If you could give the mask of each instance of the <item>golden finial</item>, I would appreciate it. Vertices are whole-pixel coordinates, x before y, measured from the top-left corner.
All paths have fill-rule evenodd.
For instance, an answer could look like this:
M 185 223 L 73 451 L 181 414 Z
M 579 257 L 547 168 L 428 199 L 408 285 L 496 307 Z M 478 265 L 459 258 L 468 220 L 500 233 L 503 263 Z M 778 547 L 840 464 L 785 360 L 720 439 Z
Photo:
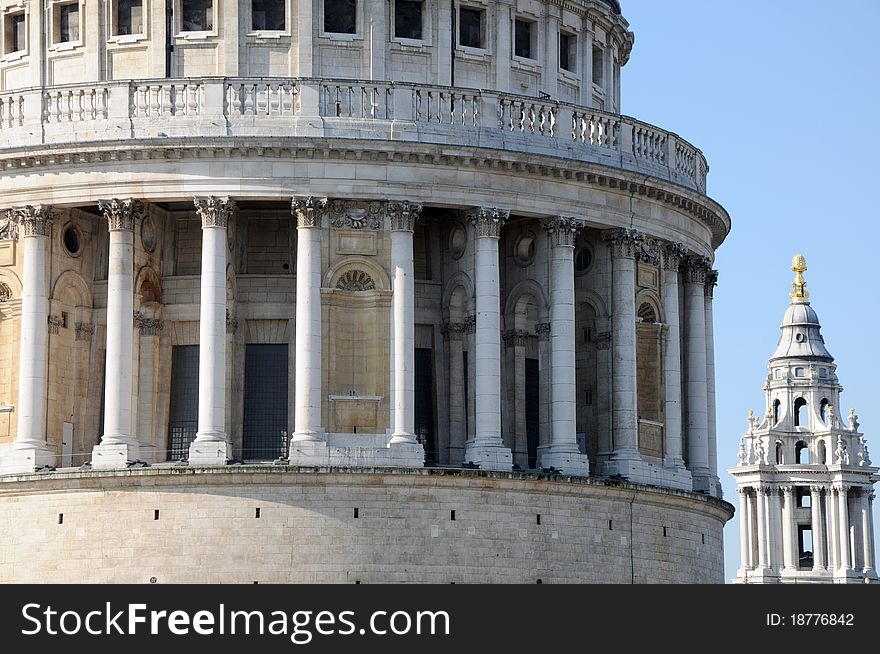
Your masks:
M 809 298 L 809 294 L 806 290 L 806 283 L 802 274 L 808 269 L 806 259 L 799 253 L 793 257 L 791 267 L 792 271 L 796 273 L 795 279 L 792 285 L 792 292 L 789 294 L 793 302 L 806 302 Z

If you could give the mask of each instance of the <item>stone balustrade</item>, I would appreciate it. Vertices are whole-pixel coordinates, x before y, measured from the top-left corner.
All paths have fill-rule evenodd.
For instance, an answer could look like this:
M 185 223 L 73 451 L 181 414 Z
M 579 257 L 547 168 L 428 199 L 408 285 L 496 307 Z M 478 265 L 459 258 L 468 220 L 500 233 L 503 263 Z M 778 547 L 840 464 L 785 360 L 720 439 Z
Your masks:
M 344 80 L 277 78 L 192 78 L 119 81 L 25 89 L 0 93 L 0 152 L 49 144 L 85 144 L 111 140 L 188 137 L 322 137 L 409 141 L 445 145 L 462 145 L 541 154 L 607 165 L 657 177 L 705 194 L 708 165 L 701 152 L 675 134 L 631 118 L 558 101 L 482 90 L 403 83 Z

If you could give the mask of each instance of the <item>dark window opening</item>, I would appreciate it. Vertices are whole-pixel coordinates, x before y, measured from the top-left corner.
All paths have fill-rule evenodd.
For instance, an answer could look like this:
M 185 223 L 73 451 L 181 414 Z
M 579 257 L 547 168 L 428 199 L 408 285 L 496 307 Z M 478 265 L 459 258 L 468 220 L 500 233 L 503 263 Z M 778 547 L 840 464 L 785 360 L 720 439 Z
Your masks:
M 773 421 L 774 425 L 779 423 L 780 417 L 780 409 L 781 403 L 779 399 L 773 401 L 772 409 L 773 411 Z
M 466 47 L 479 48 L 483 48 L 483 24 L 485 12 L 481 10 L 462 7 L 459 10 L 459 44 Z
M 603 85 L 604 71 L 604 52 L 602 48 L 593 47 L 592 56 L 592 83 L 600 87 Z
M 115 35 L 122 35 L 141 34 L 144 32 L 143 27 L 143 11 L 142 0 L 117 0 L 116 9 L 116 26 Z
M 515 21 L 514 40 L 514 52 L 516 56 L 529 59 L 534 59 L 532 39 L 535 32 L 533 22 L 516 19 Z
M 827 421 L 827 417 L 829 402 L 826 398 L 823 398 L 820 403 L 820 417 L 823 421 Z
M 172 347 L 172 371 L 171 376 L 167 460 L 187 460 L 190 445 L 196 436 L 198 425 L 199 352 L 198 344 Z
M 60 43 L 79 41 L 79 3 L 73 3 L 58 6 L 58 35 L 57 42 Z
M 641 304 L 638 310 L 638 317 L 645 323 L 657 323 L 657 316 L 656 312 L 650 303 L 645 302 Z
M 419 40 L 423 39 L 422 12 L 423 2 L 420 0 L 395 0 L 395 7 L 394 23 L 395 31 L 395 37 L 400 38 Z
M 26 50 L 26 40 L 25 13 L 21 13 L 8 16 L 5 53 L 19 52 Z
M 213 0 L 182 0 L 182 12 L 181 31 L 185 32 L 202 31 L 211 31 L 213 28 Z
M 583 247 L 577 251 L 575 258 L 575 268 L 576 272 L 584 272 L 589 268 L 592 262 L 592 251 L 587 247 Z
M 800 486 L 795 487 L 796 506 L 799 508 L 811 508 L 811 497 L 809 488 Z
M 451 510 L 450 513 L 450 519 L 451 521 L 455 521 L 456 519 L 456 514 L 455 510 Z
M 58 525 L 63 524 L 63 513 L 59 513 L 58 516 Z
M 353 511 L 353 517 L 354 519 L 358 519 L 359 517 L 359 510 L 358 508 L 354 508 Z
M 463 387 L 465 402 L 465 434 L 470 435 L 470 413 L 469 409 L 470 405 L 469 384 L 469 368 L 468 353 L 466 350 L 462 352 L 463 366 Z
M 575 64 L 577 51 L 576 46 L 576 36 L 564 33 L 560 33 L 559 38 L 559 67 L 564 70 L 571 72 L 576 70 Z
M 414 419 L 416 436 L 425 449 L 426 463 L 436 464 L 439 460 L 439 454 L 436 444 L 434 424 L 433 350 L 429 348 L 415 348 L 414 372 L 415 384 L 415 406 Z
M 243 460 L 271 460 L 287 455 L 288 389 L 288 344 L 248 344 L 245 351 L 245 373 L 243 439 Z
M 155 521 L 159 520 L 160 510 L 156 509 L 155 511 L 154 509 L 154 521 Z
M 794 426 L 805 426 L 803 410 L 807 405 L 807 401 L 804 398 L 800 397 L 795 399 L 794 404 Z
M 285 31 L 285 4 L 284 0 L 252 0 L 252 30 L 257 31 Z
M 797 464 L 805 464 L 809 463 L 809 453 L 807 444 L 803 441 L 798 441 L 795 446 L 795 458 Z
M 817 464 L 827 464 L 827 459 L 825 442 L 821 439 L 817 444 Z
M 812 569 L 813 565 L 813 552 L 812 531 L 811 526 L 805 525 L 798 525 L 798 542 L 799 556 L 798 565 L 799 569 Z
M 775 460 L 776 464 L 784 464 L 783 449 L 783 444 L 781 441 L 777 441 L 775 447 Z
M 355 34 L 357 25 L 356 16 L 357 0 L 324 0 L 324 33 Z
M 69 254 L 74 255 L 78 253 L 80 248 L 80 243 L 78 234 L 75 228 L 68 226 L 63 233 L 63 243 L 65 248 Z
M 540 398 L 539 365 L 538 359 L 526 358 L 525 363 L 525 415 L 528 465 L 531 470 L 537 468 L 537 452 L 539 440 L 539 420 Z

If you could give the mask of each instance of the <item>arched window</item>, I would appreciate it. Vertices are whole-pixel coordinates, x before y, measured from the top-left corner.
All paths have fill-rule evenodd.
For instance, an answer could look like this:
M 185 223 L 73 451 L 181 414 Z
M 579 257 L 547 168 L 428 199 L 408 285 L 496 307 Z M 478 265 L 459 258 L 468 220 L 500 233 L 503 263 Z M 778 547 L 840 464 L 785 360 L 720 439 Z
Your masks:
M 779 399 L 775 399 L 773 402 L 773 421 L 774 425 L 778 423 L 780 418 L 780 408 L 781 404 Z
M 656 323 L 658 318 L 654 309 L 650 303 L 645 302 L 640 305 L 638 312 L 638 317 L 645 323 Z
M 827 409 L 829 405 L 829 401 L 825 398 L 823 398 L 820 403 L 820 417 L 824 422 L 826 419 Z
M 826 464 L 826 449 L 825 445 L 824 440 L 819 440 L 817 444 L 817 463 L 822 464 Z
M 783 455 L 783 443 L 780 441 L 776 441 L 776 446 L 775 450 L 776 454 L 776 464 L 784 464 Z
M 804 441 L 798 441 L 795 446 L 795 457 L 797 464 L 808 464 L 809 453 L 807 445 Z
M 802 397 L 797 397 L 794 402 L 794 426 L 806 426 L 805 423 L 803 412 L 804 407 L 807 405 L 807 401 Z

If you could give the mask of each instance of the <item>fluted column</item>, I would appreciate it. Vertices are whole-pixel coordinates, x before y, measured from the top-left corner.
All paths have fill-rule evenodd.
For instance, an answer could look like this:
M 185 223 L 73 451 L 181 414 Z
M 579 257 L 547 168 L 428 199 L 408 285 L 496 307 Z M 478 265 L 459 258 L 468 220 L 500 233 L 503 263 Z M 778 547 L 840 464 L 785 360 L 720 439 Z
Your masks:
M 748 569 L 753 569 L 758 566 L 757 558 L 756 527 L 755 522 L 756 518 L 755 513 L 755 493 L 754 488 L 747 489 L 746 500 L 746 509 L 744 514 L 746 522 L 744 529 L 747 533 L 748 539 L 748 553 L 746 565 Z
M 225 429 L 226 367 L 226 326 L 227 310 L 226 301 L 227 229 L 234 210 L 234 202 L 228 198 L 210 197 L 194 197 L 194 204 L 202 224 L 202 255 L 200 309 L 199 374 L 199 402 L 197 435 L 189 449 L 189 463 L 195 465 L 225 465 L 232 456 L 231 446 Z
M 762 485 L 756 486 L 756 511 L 757 523 L 758 569 L 762 572 L 768 572 L 770 565 L 770 556 L 767 504 L 767 498 L 768 488 Z
M 543 226 L 547 230 L 550 246 L 550 268 L 551 290 L 550 296 L 551 344 L 551 443 L 549 451 L 542 456 L 542 467 L 553 467 L 566 474 L 586 476 L 589 471 L 587 457 L 579 452 L 576 436 L 576 382 L 574 260 L 574 243 L 580 224 L 573 218 L 559 216 L 545 220 Z
M 476 426 L 474 438 L 467 442 L 465 460 L 489 469 L 510 469 L 512 465 L 512 456 L 509 448 L 504 447 L 501 435 L 500 359 L 501 355 L 499 238 L 502 227 L 510 212 L 493 208 L 480 208 L 470 212 L 469 221 L 473 224 L 476 238 L 475 267 L 476 286 L 475 389 L 475 418 Z
M 838 564 L 840 573 L 844 574 L 852 568 L 850 544 L 848 505 L 848 485 L 844 484 L 840 484 L 836 486 L 837 498 L 837 515 L 838 523 L 839 555 Z
M 414 288 L 413 235 L 415 223 L 421 213 L 422 205 L 408 202 L 394 202 L 389 205 L 389 214 L 391 222 L 391 264 L 393 272 L 393 344 L 392 368 L 394 372 L 393 425 L 391 444 L 406 443 L 416 444 L 414 429 L 415 396 L 414 391 Z
M 705 303 L 705 283 L 709 269 L 708 260 L 702 257 L 690 256 L 685 267 L 685 318 L 687 323 L 686 336 L 687 398 L 688 460 L 688 466 L 692 473 L 694 490 L 708 492 L 712 491 L 710 478 L 707 403 L 707 381 Z
M 1 470 L 8 473 L 32 472 L 37 468 L 47 464 L 56 465 L 55 454 L 47 445 L 47 413 L 49 335 L 47 322 L 49 314 L 49 280 L 47 275 L 49 252 L 49 239 L 52 230 L 53 216 L 51 206 L 24 206 L 7 211 L 6 218 L 13 225 L 8 229 L 22 241 L 23 257 L 18 394 L 18 420 L 16 437 L 12 452 L 3 459 Z
M 747 572 L 750 568 L 750 545 L 749 540 L 750 536 L 750 532 L 748 504 L 749 500 L 748 495 L 749 487 L 738 487 L 737 491 L 739 495 L 740 533 L 741 563 L 738 575 L 740 577 L 745 577 Z
M 710 270 L 707 274 L 704 290 L 706 361 L 707 423 L 708 465 L 710 477 L 710 491 L 715 495 L 720 497 L 720 486 L 717 469 L 717 436 L 716 413 L 715 372 L 713 304 L 714 289 L 717 284 L 718 276 L 718 270 Z
M 863 559 L 864 563 L 863 570 L 866 576 L 873 579 L 877 578 L 873 535 L 874 531 L 873 518 L 873 505 L 874 493 L 869 489 L 863 489 L 862 496 L 861 512 L 862 526 L 862 535 L 863 541 L 861 545 L 863 549 Z
M 645 236 L 636 230 L 616 229 L 603 234 L 603 238 L 610 246 L 612 254 L 612 429 L 613 450 L 608 468 L 610 472 L 630 477 L 637 473 L 641 461 L 638 444 L 637 395 L 637 370 L 635 312 L 635 260 Z
M 778 486 L 772 485 L 769 490 L 768 497 L 769 555 L 769 563 L 772 570 L 779 572 L 783 567 L 783 554 L 784 552 L 782 538 L 782 514 L 780 500 L 780 490 Z
M 457 465 L 461 463 L 463 459 L 466 437 L 466 423 L 467 399 L 465 395 L 466 384 L 463 357 L 463 341 L 467 332 L 468 328 L 466 323 L 459 323 L 449 322 L 444 325 L 443 334 L 446 339 L 448 357 L 449 383 L 449 431 L 450 437 L 448 459 L 449 464 Z
M 794 488 L 790 485 L 786 485 L 782 487 L 783 495 L 782 526 L 783 556 L 783 565 L 786 570 L 797 570 L 799 566 L 798 545 L 797 536 L 795 532 L 794 495 Z
M 134 200 L 111 199 L 98 202 L 110 230 L 108 277 L 104 419 L 104 432 L 100 444 L 93 449 L 92 468 L 120 468 L 139 458 L 138 444 L 132 433 L 133 340 L 134 336 L 133 289 L 134 285 L 133 228 L 141 206 Z
M 679 267 L 685 251 L 684 245 L 680 243 L 668 243 L 664 250 L 662 280 L 664 310 L 667 327 L 666 345 L 664 353 L 665 409 L 665 465 L 674 468 L 684 468 L 682 445 L 681 363 L 679 315 Z
M 295 410 L 293 442 L 321 441 L 323 432 L 321 415 L 322 401 L 322 328 L 321 295 L 321 229 L 322 219 L 327 209 L 327 200 L 311 197 L 293 198 L 292 207 L 297 223 L 296 301 L 295 388 Z
M 810 487 L 811 497 L 811 523 L 813 547 L 813 572 L 824 572 L 826 568 L 824 563 L 825 555 L 825 530 L 821 515 L 821 497 L 822 487 L 818 485 L 813 485 Z
M 837 517 L 837 504 L 834 486 L 827 486 L 824 498 L 825 504 L 826 536 L 828 567 L 830 572 L 836 571 L 839 566 L 839 558 L 838 554 L 839 540 L 837 533 L 838 524 Z

